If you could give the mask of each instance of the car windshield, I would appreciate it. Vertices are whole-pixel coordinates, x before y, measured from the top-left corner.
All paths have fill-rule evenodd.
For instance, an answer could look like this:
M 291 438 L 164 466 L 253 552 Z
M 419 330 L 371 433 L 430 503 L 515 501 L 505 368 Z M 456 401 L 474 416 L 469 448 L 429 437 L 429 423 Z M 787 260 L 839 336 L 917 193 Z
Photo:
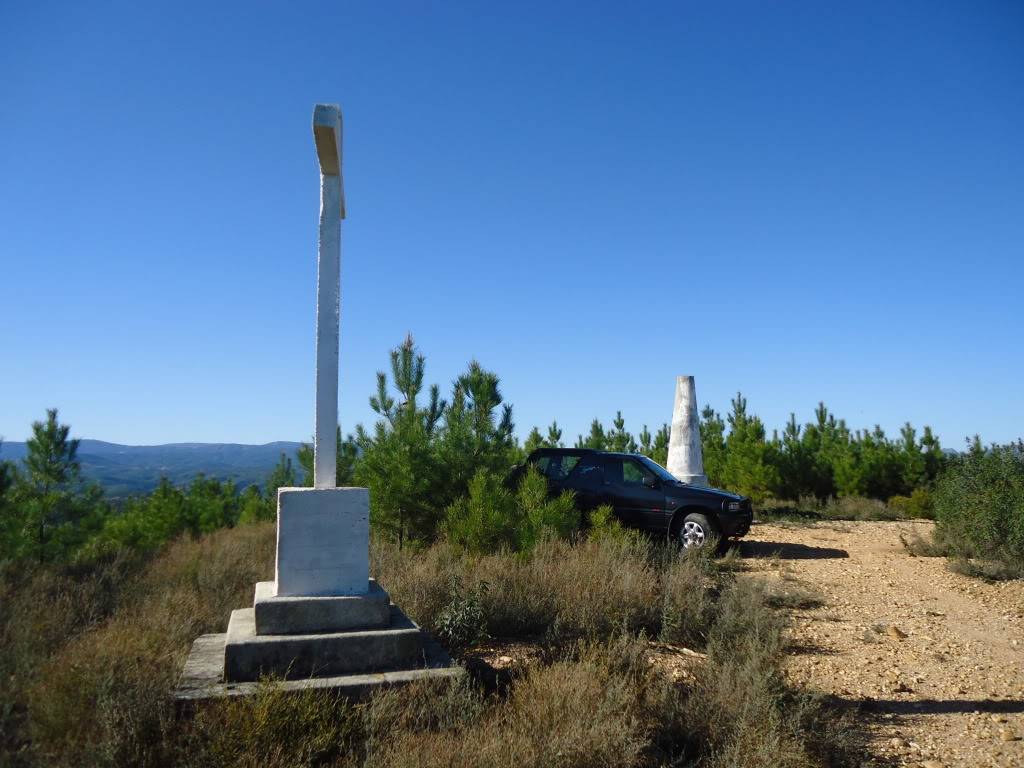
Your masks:
M 678 482 L 677 478 L 670 473 L 663 467 L 647 457 L 643 456 L 637 456 L 637 459 L 647 468 L 657 475 L 658 478 L 664 481 L 673 482 L 673 483 Z

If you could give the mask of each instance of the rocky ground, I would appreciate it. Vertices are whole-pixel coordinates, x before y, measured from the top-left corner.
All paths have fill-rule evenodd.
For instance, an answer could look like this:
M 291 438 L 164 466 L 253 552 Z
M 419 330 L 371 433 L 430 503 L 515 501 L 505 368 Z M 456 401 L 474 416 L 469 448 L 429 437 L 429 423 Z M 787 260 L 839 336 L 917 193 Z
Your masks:
M 872 750 L 883 763 L 931 768 L 963 766 L 1024 766 L 1024 581 L 989 583 L 948 571 L 945 559 L 912 557 L 900 540 L 929 535 L 930 522 L 844 522 L 755 525 L 741 546 L 745 570 L 777 580 L 780 590 L 792 587 L 818 597 L 795 607 L 787 672 L 797 684 L 808 684 L 853 705 L 871 738 Z

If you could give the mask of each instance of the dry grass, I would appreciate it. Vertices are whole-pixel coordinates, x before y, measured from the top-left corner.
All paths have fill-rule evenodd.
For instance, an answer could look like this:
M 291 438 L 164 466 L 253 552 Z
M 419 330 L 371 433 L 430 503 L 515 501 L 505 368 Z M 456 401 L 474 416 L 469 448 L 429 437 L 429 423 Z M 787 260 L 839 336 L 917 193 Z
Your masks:
M 272 572 L 273 526 L 257 525 L 176 542 L 148 564 L 116 562 L 78 573 L 43 574 L 3 585 L 11 614 L 2 617 L 4 670 L 15 670 L 9 689 L 16 710 L 5 723 L 3 762 L 12 764 L 127 766 L 189 765 L 266 766 L 477 766 L 842 765 L 847 753 L 833 714 L 785 687 L 779 673 L 783 617 L 760 588 L 706 558 L 686 556 L 627 537 L 575 543 L 543 541 L 532 554 L 470 557 L 442 544 L 418 551 L 374 544 L 374 569 L 396 601 L 428 627 L 451 605 L 453 583 L 461 584 L 463 593 L 484 582 L 482 619 L 493 635 L 539 638 L 548 649 L 544 659 L 495 695 L 485 695 L 471 683 L 405 688 L 356 705 L 320 692 L 286 696 L 269 683 L 255 697 L 203 707 L 191 721 L 175 720 L 169 695 L 191 641 L 201 633 L 223 630 L 231 609 L 250 603 L 254 583 Z M 667 641 L 703 647 L 709 656 L 686 685 L 675 683 L 649 660 L 647 637 L 659 635 Z
M 266 578 L 273 564 L 273 526 L 262 525 L 218 532 L 197 541 L 181 540 L 174 543 L 135 580 L 121 588 L 118 608 L 107 621 L 82 626 L 51 657 L 31 659 L 25 668 L 36 672 L 23 682 L 31 741 L 35 755 L 51 764 L 163 765 L 168 758 L 165 734 L 173 728 L 173 710 L 168 694 L 175 682 L 192 641 L 200 634 L 223 630 L 230 610 L 251 601 L 254 582 Z M 96 606 L 79 609 L 94 616 L 105 603 L 103 591 L 94 592 Z
M 487 588 L 480 592 L 487 634 L 493 637 L 526 637 L 540 640 L 557 649 L 581 640 L 605 639 L 621 631 L 636 633 L 641 631 L 668 641 L 696 646 L 703 645 L 721 586 L 732 566 L 721 567 L 711 556 L 712 550 L 680 556 L 675 548 L 652 545 L 641 537 L 608 538 L 570 543 L 555 539 L 543 540 L 530 554 L 513 556 L 505 554 L 469 557 L 443 543 L 422 551 L 401 550 L 389 543 L 376 543 L 373 550 L 373 569 L 392 596 L 418 623 L 436 632 L 439 616 L 450 610 L 453 601 L 485 584 Z
M 660 622 L 660 575 L 644 542 L 632 538 L 572 544 L 554 539 L 544 540 L 529 554 L 518 556 L 504 554 L 469 557 L 443 543 L 422 551 L 399 550 L 391 544 L 376 544 L 373 550 L 373 568 L 396 602 L 422 625 L 435 630 L 438 617 L 452 598 L 452 584 L 459 584 L 465 592 L 484 582 L 487 586 L 482 602 L 489 635 L 503 637 L 546 637 L 556 645 L 582 638 L 605 638 L 618 628 L 656 632 Z
M 985 558 L 968 556 L 971 550 L 962 546 L 953 546 L 948 539 L 948 535 L 940 528 L 935 528 L 927 538 L 915 533 L 909 536 L 900 535 L 900 541 L 908 553 L 914 557 L 949 557 L 948 568 L 956 573 L 992 582 L 1019 579 L 1024 579 L 1024 563 L 1014 558 Z
M 822 501 L 813 497 L 803 497 L 797 501 L 775 500 L 768 500 L 757 507 L 756 516 L 763 520 L 793 522 L 812 522 L 821 520 L 854 521 L 874 520 L 883 521 L 890 521 L 913 516 L 898 506 L 892 506 L 880 500 L 856 496 L 833 498 Z

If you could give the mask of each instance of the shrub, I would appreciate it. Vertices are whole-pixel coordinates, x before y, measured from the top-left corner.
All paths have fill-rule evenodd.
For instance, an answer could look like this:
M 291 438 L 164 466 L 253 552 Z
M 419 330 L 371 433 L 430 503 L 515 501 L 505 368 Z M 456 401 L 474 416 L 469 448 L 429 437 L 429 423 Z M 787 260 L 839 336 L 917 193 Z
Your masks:
M 934 499 L 937 533 L 950 555 L 960 558 L 974 558 L 1002 563 L 1014 570 L 1024 570 L 1024 443 L 1018 443 L 984 449 L 978 447 L 956 458 L 937 482 Z
M 770 500 L 758 506 L 757 513 L 762 519 L 802 522 L 818 520 L 858 520 L 862 521 L 875 520 L 888 521 L 911 515 L 901 510 L 899 499 L 906 498 L 910 504 L 924 504 L 924 498 L 915 490 L 913 497 L 893 497 L 897 505 L 888 504 L 877 499 L 860 496 L 845 496 L 820 500 L 812 496 L 802 496 L 796 501 Z
M 434 728 L 390 728 L 378 751 L 366 762 L 370 766 L 423 766 L 503 768 L 526 766 L 587 766 L 600 765 L 633 766 L 642 765 L 649 746 L 650 723 L 658 714 L 651 710 L 648 692 L 656 685 L 656 676 L 644 659 L 645 642 L 625 638 L 609 645 L 600 644 L 585 647 L 571 657 L 531 669 L 514 685 L 507 699 L 494 698 L 471 718 L 452 718 Z
M 854 750 L 848 722 L 824 706 L 816 696 L 796 692 L 786 685 L 781 669 L 784 616 L 770 608 L 763 583 L 742 578 L 727 586 L 709 632 L 706 663 L 696 667 L 689 695 L 663 704 L 666 711 L 661 739 L 702 765 L 754 768 L 797 767 L 819 765 L 838 766 L 852 763 Z
M 891 497 L 887 502 L 890 509 L 900 517 L 915 519 L 934 519 L 934 509 L 931 495 L 926 488 L 918 488 L 913 490 L 910 496 L 903 496 L 899 495 Z
M 518 551 L 529 551 L 544 537 L 567 538 L 579 528 L 580 515 L 575 506 L 573 495 L 567 491 L 554 499 L 549 499 L 546 480 L 532 467 L 523 477 L 515 494 L 506 489 L 498 476 L 482 470 L 477 472 L 470 483 L 468 495 L 449 506 L 445 515 L 444 531 L 452 542 L 474 553 L 493 553 L 505 548 Z
M 547 637 L 553 645 L 564 645 L 580 638 L 607 638 L 623 625 L 633 631 L 644 629 L 656 635 L 660 625 L 661 575 L 646 543 L 638 538 L 583 540 L 574 544 L 551 538 L 542 539 L 532 551 L 513 558 L 506 554 L 470 557 L 445 541 L 424 550 L 399 549 L 391 543 L 375 541 L 371 566 L 383 585 L 416 622 L 434 631 L 440 631 L 440 617 L 450 603 L 451 583 L 458 583 L 471 593 L 481 582 L 488 585 L 481 598 L 488 634 L 499 637 Z
M 695 647 L 702 647 L 706 644 L 709 631 L 717 609 L 717 602 L 726 574 L 718 569 L 713 560 L 713 548 L 707 547 L 690 551 L 683 556 L 671 558 L 665 567 L 663 579 L 660 636 L 665 641 Z
M 437 619 L 437 634 L 451 649 L 458 650 L 480 642 L 487 637 L 487 631 L 483 603 L 488 587 L 487 582 L 478 582 L 471 590 L 465 591 L 458 580 L 453 580 L 450 591 L 451 600 L 440 612 Z
M 518 543 L 517 519 L 514 496 L 505 488 L 498 477 L 483 471 L 476 473 L 470 482 L 468 494 L 448 507 L 445 514 L 444 531 L 450 540 L 466 550 L 481 553 L 494 552 L 504 547 L 515 549 Z
M 885 502 L 860 496 L 845 496 L 837 498 L 829 498 L 821 512 L 824 518 L 836 520 L 894 520 L 897 516 L 896 512 L 888 507 Z
M 287 694 L 269 682 L 260 685 L 255 696 L 214 703 L 197 709 L 191 732 L 176 741 L 175 746 L 190 763 L 199 765 L 269 767 L 324 765 L 357 766 L 366 732 L 360 709 L 344 699 L 323 691 L 309 691 Z

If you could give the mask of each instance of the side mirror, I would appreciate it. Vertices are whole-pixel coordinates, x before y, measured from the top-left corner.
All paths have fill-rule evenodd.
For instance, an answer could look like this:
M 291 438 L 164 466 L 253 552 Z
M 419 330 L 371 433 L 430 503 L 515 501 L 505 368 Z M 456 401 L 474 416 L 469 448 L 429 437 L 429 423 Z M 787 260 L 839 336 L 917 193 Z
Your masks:
M 643 485 L 648 488 L 657 489 L 659 486 L 657 479 L 654 476 L 644 475 L 643 480 Z

